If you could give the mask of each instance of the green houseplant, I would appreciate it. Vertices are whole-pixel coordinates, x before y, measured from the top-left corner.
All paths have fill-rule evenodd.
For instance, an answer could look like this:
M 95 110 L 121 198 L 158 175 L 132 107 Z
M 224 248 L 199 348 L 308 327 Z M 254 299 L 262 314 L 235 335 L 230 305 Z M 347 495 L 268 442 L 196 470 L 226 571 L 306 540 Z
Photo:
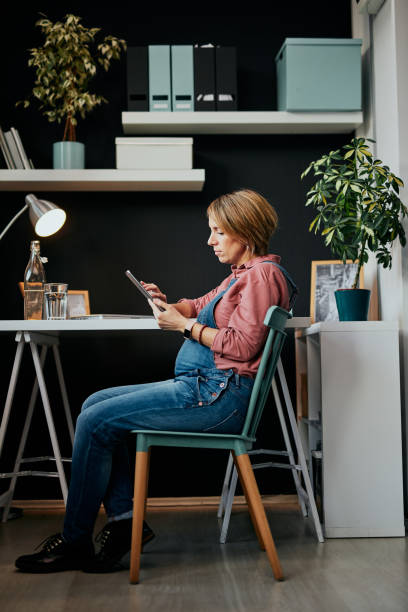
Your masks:
M 385 268 L 391 268 L 392 264 L 391 246 L 397 237 L 403 247 L 406 243 L 405 232 L 400 220 L 408 214 L 408 210 L 399 197 L 399 188 L 403 186 L 403 181 L 392 173 L 389 168 L 380 159 L 375 159 L 369 149 L 371 139 L 353 138 L 350 143 L 310 163 L 301 176 L 302 179 L 312 172 L 317 180 L 307 193 L 306 206 L 313 206 L 318 211 L 309 227 L 309 231 L 320 232 L 333 253 L 345 262 L 350 259 L 358 264 L 351 291 L 336 292 L 336 300 L 339 309 L 339 301 L 343 299 L 358 300 L 357 286 L 361 268 L 368 260 L 369 252 L 375 253 L 378 263 Z M 361 319 L 367 318 L 369 291 L 368 296 Z M 339 312 L 341 319 L 350 316 Z
M 101 28 L 86 28 L 80 23 L 81 18 L 68 13 L 63 21 L 53 23 L 45 17 L 36 22 L 36 26 L 40 27 L 44 38 L 44 44 L 40 47 L 30 49 L 30 58 L 27 64 L 35 69 L 36 77 L 32 94 L 25 100 L 21 102 L 25 107 L 29 106 L 31 97 L 40 102 L 40 109 L 50 122 L 65 123 L 62 142 L 54 143 L 54 167 L 84 167 L 84 145 L 76 142 L 77 115 L 83 118 L 97 106 L 107 101 L 104 97 L 89 91 L 89 82 L 96 75 L 98 63 L 107 71 L 113 59 L 119 59 L 122 50 L 126 49 L 126 41 L 107 35 L 98 45 L 95 39 Z M 82 159 L 74 161 L 77 153 L 80 159 L 82 150 Z M 73 157 L 67 153 L 74 150 Z

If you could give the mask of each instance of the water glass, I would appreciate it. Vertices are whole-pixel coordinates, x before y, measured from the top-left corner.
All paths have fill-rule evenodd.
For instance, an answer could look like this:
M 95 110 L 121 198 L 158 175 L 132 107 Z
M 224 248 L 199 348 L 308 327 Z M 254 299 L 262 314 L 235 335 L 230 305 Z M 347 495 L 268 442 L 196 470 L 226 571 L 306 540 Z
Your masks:
M 45 283 L 44 286 L 45 311 L 47 320 L 62 320 L 66 319 L 67 307 L 67 294 L 68 284 L 64 283 Z

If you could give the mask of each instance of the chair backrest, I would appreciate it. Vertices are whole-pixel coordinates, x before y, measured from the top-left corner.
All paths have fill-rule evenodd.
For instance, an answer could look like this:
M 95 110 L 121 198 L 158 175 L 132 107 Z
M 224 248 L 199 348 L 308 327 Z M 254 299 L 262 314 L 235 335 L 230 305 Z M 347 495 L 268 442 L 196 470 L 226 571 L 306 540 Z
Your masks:
M 291 313 L 277 306 L 273 306 L 268 309 L 265 317 L 264 324 L 270 328 L 265 345 L 260 363 L 255 380 L 244 425 L 242 435 L 248 436 L 254 439 L 264 407 L 284 342 L 287 335 L 284 330 L 288 318 L 293 318 Z

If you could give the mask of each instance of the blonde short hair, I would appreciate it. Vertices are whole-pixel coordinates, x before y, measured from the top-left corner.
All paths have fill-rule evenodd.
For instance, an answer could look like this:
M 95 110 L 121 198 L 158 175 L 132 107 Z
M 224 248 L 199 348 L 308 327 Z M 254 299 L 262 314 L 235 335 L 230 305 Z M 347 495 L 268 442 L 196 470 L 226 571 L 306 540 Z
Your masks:
M 218 197 L 207 207 L 207 217 L 212 216 L 219 227 L 229 234 L 240 240 L 247 245 L 253 255 L 264 255 L 268 253 L 269 241 L 278 226 L 278 217 L 274 208 L 263 196 L 256 192 L 248 189 L 242 189 Z

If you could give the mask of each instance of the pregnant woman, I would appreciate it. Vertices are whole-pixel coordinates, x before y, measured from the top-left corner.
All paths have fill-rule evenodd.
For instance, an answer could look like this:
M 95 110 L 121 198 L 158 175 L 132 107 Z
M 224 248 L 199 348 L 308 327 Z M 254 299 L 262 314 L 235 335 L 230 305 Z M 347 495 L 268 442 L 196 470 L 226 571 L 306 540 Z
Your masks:
M 230 272 L 220 285 L 197 299 L 182 299 L 174 304 L 168 304 L 165 296 L 155 283 L 142 283 L 152 296 L 151 306 L 161 329 L 181 332 L 185 340 L 176 358 L 174 378 L 164 381 L 111 388 L 96 392 L 85 401 L 77 421 L 72 462 L 72 472 L 63 531 L 46 539 L 40 552 L 19 557 L 15 566 L 23 572 L 44 573 L 76 569 L 94 573 L 111 572 L 122 568 L 121 558 L 130 551 L 133 489 L 125 440 L 132 429 L 150 429 L 200 432 L 239 433 L 242 429 L 254 380 L 267 334 L 263 321 L 269 306 L 276 305 L 289 309 L 288 283 L 293 288 L 293 283 L 280 265 L 280 256 L 268 253 L 269 241 L 277 226 L 277 213 L 264 197 L 252 190 L 241 190 L 216 198 L 207 209 L 210 233 L 208 244 L 220 262 L 231 266 Z M 102 502 L 109 521 L 97 537 L 100 543 L 100 550 L 95 555 L 92 537 L 95 521 Z M 152 530 L 144 523 L 143 545 L 154 537 Z

